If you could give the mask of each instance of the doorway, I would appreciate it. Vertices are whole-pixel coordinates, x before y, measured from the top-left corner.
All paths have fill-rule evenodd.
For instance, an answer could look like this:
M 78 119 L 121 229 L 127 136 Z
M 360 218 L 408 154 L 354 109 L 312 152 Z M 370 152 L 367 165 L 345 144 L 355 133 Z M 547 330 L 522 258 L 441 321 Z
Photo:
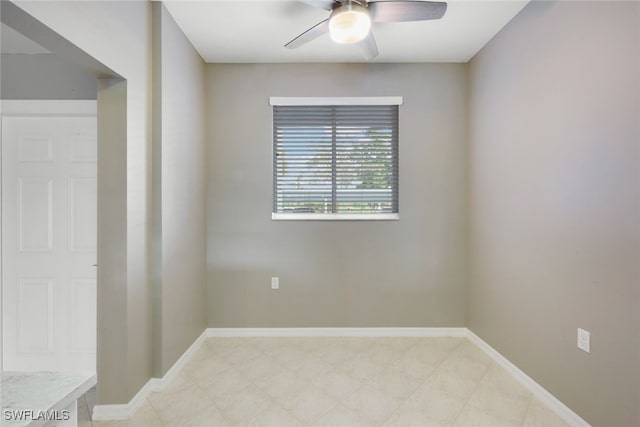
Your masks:
M 116 351 L 126 345 L 129 331 L 126 317 L 121 314 L 127 310 L 128 287 L 127 250 L 128 235 L 127 196 L 128 192 L 127 169 L 128 124 L 127 119 L 128 111 L 127 82 L 126 78 L 71 42 L 11 1 L 0 1 L 0 21 L 7 26 L 53 53 L 66 62 L 90 74 L 96 83 L 97 113 L 97 161 L 98 165 L 97 184 L 97 321 L 97 390 L 98 400 L 113 401 L 127 386 L 129 379 L 128 370 L 122 368 L 127 352 Z M 2 62 L 3 76 L 7 65 Z
M 96 289 L 97 146 L 96 101 L 3 101 L 2 117 L 2 231 L 3 371 L 96 371 Z

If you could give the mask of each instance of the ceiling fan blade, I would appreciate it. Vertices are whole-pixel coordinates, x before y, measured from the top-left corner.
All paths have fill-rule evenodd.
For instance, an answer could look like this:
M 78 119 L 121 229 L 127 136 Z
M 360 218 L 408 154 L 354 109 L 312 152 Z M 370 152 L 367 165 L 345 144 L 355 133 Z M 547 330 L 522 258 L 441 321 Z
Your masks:
M 333 0 L 297 0 L 299 1 L 306 4 L 311 6 L 314 7 L 331 11 L 333 9 L 334 3 L 337 3 Z
M 289 42 L 284 46 L 289 49 L 294 49 L 299 47 L 314 40 L 319 37 L 329 32 L 329 18 L 312 27 Z
M 378 56 L 378 50 L 376 42 L 372 31 L 370 31 L 366 38 L 357 44 L 361 49 L 366 58 L 370 60 Z
M 375 1 L 371 0 L 368 4 L 372 22 L 402 22 L 441 19 L 445 13 L 447 8 L 447 3 L 443 2 L 419 1 L 415 0 L 403 1 Z

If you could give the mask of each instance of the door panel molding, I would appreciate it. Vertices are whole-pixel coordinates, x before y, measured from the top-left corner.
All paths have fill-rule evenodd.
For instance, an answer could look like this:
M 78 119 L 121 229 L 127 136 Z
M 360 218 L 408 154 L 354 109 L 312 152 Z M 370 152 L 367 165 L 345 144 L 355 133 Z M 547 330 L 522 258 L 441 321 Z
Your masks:
M 97 207 L 89 209 L 79 206 L 85 199 L 97 205 L 97 129 L 80 127 L 63 138 L 64 143 L 60 145 L 60 135 L 51 133 L 46 126 L 41 129 L 23 128 L 22 135 L 8 146 L 0 138 L 0 187 L 7 191 L 0 200 L 0 286 L 0 370 L 9 368 L 15 364 L 15 356 L 23 354 L 28 361 L 21 367 L 42 369 L 46 367 L 36 358 L 47 357 L 60 357 L 59 351 L 65 351 L 75 360 L 85 360 L 92 355 L 95 364 L 95 342 L 92 352 L 89 347 L 95 340 L 97 330 L 96 319 L 92 318 L 90 322 L 82 321 L 80 316 L 92 307 L 95 314 L 97 283 L 95 275 L 96 253 L 88 247 L 97 240 L 86 233 L 97 233 L 97 220 L 89 221 L 89 215 L 97 216 Z M 0 136 L 9 137 L 8 131 L 22 118 L 52 120 L 56 118 L 97 118 L 97 100 L 3 100 L 0 104 Z M 59 277 L 62 265 L 46 260 L 51 272 L 28 271 L 32 258 L 26 258 L 19 265 L 6 259 L 14 253 L 30 257 L 54 256 L 60 250 L 67 251 L 81 261 L 81 268 L 75 267 L 66 280 Z M 12 183 L 3 181 L 11 169 L 3 170 L 10 159 L 23 171 Z M 67 180 L 61 181 L 58 175 L 60 160 L 74 171 Z M 59 209 L 67 212 L 67 231 L 59 226 Z M 13 216 L 21 209 L 18 217 L 5 224 L 8 208 Z M 59 322 L 64 323 L 65 335 L 60 335 Z M 96 187 L 96 194 L 90 195 L 89 185 Z M 82 304 L 83 308 L 71 306 L 70 302 Z M 10 299 L 6 290 L 9 285 L 12 289 Z M 86 223 L 77 225 L 75 219 Z M 32 312 L 39 314 L 31 320 Z M 35 333 L 33 337 L 20 335 Z M 2 253 L 12 247 L 11 252 Z
M 17 195 L 18 217 L 17 237 L 18 243 L 18 249 L 20 253 L 33 253 L 52 252 L 54 244 L 53 239 L 53 177 L 19 177 Z
M 27 136 L 22 136 L 20 139 L 18 153 L 18 162 L 49 162 L 53 161 L 53 136 L 49 134 L 34 134 Z
M 24 355 L 52 353 L 54 349 L 54 282 L 52 278 L 29 278 L 21 277 L 19 281 L 19 289 L 17 331 L 19 353 Z

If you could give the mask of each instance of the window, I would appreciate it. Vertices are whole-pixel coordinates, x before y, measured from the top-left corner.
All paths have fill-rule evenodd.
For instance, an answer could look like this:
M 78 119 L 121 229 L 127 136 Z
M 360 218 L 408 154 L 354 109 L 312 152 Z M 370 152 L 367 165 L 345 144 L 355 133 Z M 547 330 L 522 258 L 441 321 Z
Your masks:
M 398 107 L 402 98 L 394 97 L 374 98 L 272 98 L 273 116 L 273 219 L 398 219 Z

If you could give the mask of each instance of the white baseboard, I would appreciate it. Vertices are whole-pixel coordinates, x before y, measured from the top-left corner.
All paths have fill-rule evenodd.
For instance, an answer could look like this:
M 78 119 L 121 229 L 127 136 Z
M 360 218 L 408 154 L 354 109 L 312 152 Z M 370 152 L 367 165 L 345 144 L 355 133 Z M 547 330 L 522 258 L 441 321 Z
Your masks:
M 207 330 L 205 330 L 172 366 L 162 378 L 151 378 L 136 394 L 127 404 L 97 405 L 93 408 L 92 420 L 125 420 L 131 417 L 136 410 L 142 405 L 151 392 L 163 391 L 171 382 L 184 366 L 191 357 L 199 348 L 207 337 Z
M 416 327 L 378 327 L 346 328 L 332 327 L 326 328 L 305 327 L 301 328 L 210 328 L 206 331 L 208 337 L 465 337 L 467 333 L 467 329 L 463 327 L 424 328 Z
M 575 427 L 592 427 L 588 423 L 540 385 L 492 347 L 470 330 L 467 330 L 467 338 L 475 345 L 486 353 L 496 363 L 503 368 L 517 381 L 545 405 L 559 416 L 569 425 Z
M 95 405 L 93 409 L 92 418 L 94 420 L 125 420 L 131 417 L 133 414 L 143 403 L 152 390 L 152 378 L 136 393 L 136 395 L 126 404 Z
M 588 423 L 484 341 L 465 327 L 439 328 L 420 328 L 414 327 L 386 328 L 379 328 L 209 328 L 204 331 L 175 363 L 163 377 L 150 379 L 127 404 L 105 405 L 95 405 L 93 412 L 93 420 L 122 420 L 130 418 L 151 392 L 164 390 L 180 371 L 186 363 L 208 337 L 466 337 L 475 345 L 484 352 L 509 373 L 524 387 L 571 426 L 576 427 L 591 427 Z
M 163 391 L 173 380 L 192 356 L 197 351 L 208 336 L 206 330 L 201 333 L 201 334 L 194 342 L 173 365 L 162 378 L 152 378 L 153 386 L 152 391 Z

